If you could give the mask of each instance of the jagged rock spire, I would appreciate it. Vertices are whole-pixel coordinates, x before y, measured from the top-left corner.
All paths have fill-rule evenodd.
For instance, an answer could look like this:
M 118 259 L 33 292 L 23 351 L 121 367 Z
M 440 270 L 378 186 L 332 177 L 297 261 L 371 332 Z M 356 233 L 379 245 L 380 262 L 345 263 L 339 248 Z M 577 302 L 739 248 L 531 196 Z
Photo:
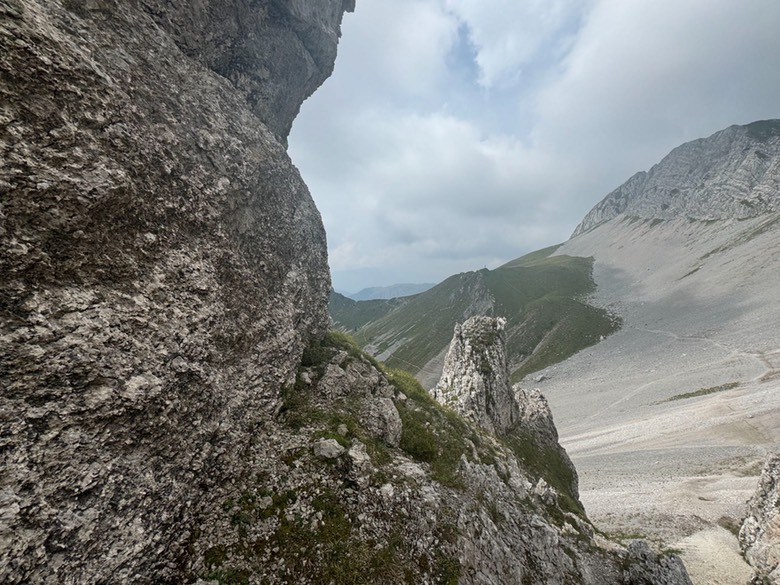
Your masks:
M 441 379 L 432 392 L 433 397 L 439 402 L 452 408 L 465 417 L 471 419 L 490 432 L 505 433 L 519 418 L 519 407 L 509 382 L 505 344 L 505 319 L 482 316 L 476 316 L 455 327 L 454 334 L 445 362 Z

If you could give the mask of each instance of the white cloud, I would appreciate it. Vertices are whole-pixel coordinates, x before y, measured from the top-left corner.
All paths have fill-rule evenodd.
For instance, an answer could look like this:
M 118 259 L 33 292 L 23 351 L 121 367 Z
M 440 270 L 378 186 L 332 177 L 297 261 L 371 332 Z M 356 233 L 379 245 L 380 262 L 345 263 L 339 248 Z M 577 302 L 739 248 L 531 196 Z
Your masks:
M 476 51 L 476 60 L 480 70 L 480 83 L 486 87 L 515 82 L 526 65 L 538 58 L 548 61 L 552 57 L 559 57 L 569 40 L 561 32 L 578 19 L 584 5 L 584 0 L 446 0 L 447 7 L 468 27 L 470 39 Z M 539 55 L 544 49 L 545 55 Z
M 646 157 L 658 158 L 683 141 L 711 133 L 732 123 L 743 123 L 778 114 L 780 75 L 773 56 L 780 54 L 780 4 L 772 0 L 753 0 L 737 3 L 730 0 L 689 0 L 672 4 L 653 0 L 601 0 L 596 5 L 567 61 L 564 75 L 539 93 L 535 141 L 541 148 L 555 147 L 586 155 L 608 152 L 628 162 L 635 162 L 637 149 Z
M 675 0 L 548 0 L 363 0 L 346 20 L 335 74 L 305 105 L 290 140 L 290 154 L 300 168 L 325 219 L 335 286 L 348 290 L 396 282 L 435 281 L 456 272 L 494 266 L 531 250 L 564 240 L 587 210 L 636 171 L 647 169 L 677 144 L 711 133 L 730 124 L 780 116 L 780 70 L 775 63 L 780 50 L 780 4 L 775 0 Z M 463 50 L 463 24 L 467 24 L 474 51 Z M 474 58 L 479 68 L 482 86 L 477 85 Z
M 344 99 L 356 99 L 368 94 L 379 103 L 412 97 L 433 97 L 445 82 L 449 74 L 446 58 L 457 38 L 459 23 L 455 17 L 443 10 L 439 0 L 370 0 L 359 3 L 356 15 L 347 15 L 344 22 L 340 51 L 335 73 L 345 79 L 351 79 L 350 88 L 355 94 L 344 95 Z

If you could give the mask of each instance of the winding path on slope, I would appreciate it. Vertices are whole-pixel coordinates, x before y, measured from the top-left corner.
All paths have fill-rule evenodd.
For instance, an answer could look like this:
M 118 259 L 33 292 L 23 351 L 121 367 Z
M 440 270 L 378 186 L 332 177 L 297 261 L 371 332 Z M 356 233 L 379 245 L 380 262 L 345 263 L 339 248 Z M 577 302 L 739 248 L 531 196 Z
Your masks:
M 653 334 L 665 336 L 679 343 L 697 342 L 709 345 L 727 354 L 720 358 L 686 371 L 690 374 L 711 369 L 717 365 L 725 366 L 730 359 L 743 357 L 756 362 L 765 370 L 748 381 L 737 381 L 740 385 L 759 382 L 767 381 L 780 375 L 780 367 L 777 367 L 770 362 L 770 358 L 780 358 L 780 348 L 770 352 L 748 351 L 734 348 L 707 337 L 688 335 L 679 335 L 671 331 L 634 326 L 626 328 L 626 331 L 641 331 Z M 629 391 L 620 398 L 610 403 L 603 408 L 586 417 L 590 420 L 601 417 L 607 412 L 645 392 L 650 387 L 679 377 L 679 372 L 673 372 L 665 376 L 651 380 Z M 577 437 L 569 437 L 573 439 Z

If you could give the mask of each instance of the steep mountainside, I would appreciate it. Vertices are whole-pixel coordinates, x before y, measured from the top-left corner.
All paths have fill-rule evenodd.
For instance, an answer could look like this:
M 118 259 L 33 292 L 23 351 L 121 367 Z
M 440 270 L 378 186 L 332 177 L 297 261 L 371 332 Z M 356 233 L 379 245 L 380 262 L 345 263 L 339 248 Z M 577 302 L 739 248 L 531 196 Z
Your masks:
M 576 236 L 622 214 L 639 218 L 665 220 L 687 218 L 694 220 L 744 219 L 780 210 L 777 193 L 780 188 L 780 119 L 756 122 L 745 126 L 732 126 L 709 137 L 687 143 L 675 149 L 648 172 L 640 172 L 610 194 L 589 212 L 574 232 Z
M 597 286 L 591 302 L 621 316 L 624 326 L 612 337 L 541 373 L 547 378 L 538 383 L 550 401 L 564 444 L 581 472 L 583 501 L 595 517 L 614 530 L 646 530 L 650 527 L 665 540 L 687 537 L 678 546 L 690 546 L 691 566 L 730 571 L 740 563 L 735 540 L 718 523 L 737 523 L 746 512 L 744 503 L 754 491 L 761 460 L 780 444 L 777 416 L 780 405 L 780 345 L 777 338 L 777 316 L 780 310 L 780 121 L 768 121 L 727 129 L 708 138 L 679 147 L 644 176 L 636 176 L 595 207 L 571 239 L 555 253 L 595 257 L 593 276 Z M 720 542 L 730 542 L 730 549 L 690 544 L 715 533 Z M 643 495 L 635 495 L 636 482 L 648 487 Z M 625 502 L 622 511 L 614 508 L 616 496 Z M 717 551 L 708 558 L 698 557 L 703 549 Z
M 284 148 L 285 134 L 300 103 L 331 71 L 343 11 L 352 8 L 350 0 L 0 0 L 0 274 L 0 582 L 12 584 L 159 583 L 282 584 L 506 583 L 689 584 L 679 560 L 634 543 L 625 548 L 595 533 L 572 489 L 572 472 L 557 443 L 512 440 L 512 436 L 493 434 L 434 402 L 407 373 L 384 371 L 340 334 L 326 333 L 329 280 L 321 219 Z M 514 431 L 531 440 L 552 424 L 537 396 L 532 409 L 522 408 Z
M 498 315 L 507 317 L 507 348 L 510 371 L 518 378 L 568 356 L 608 335 L 620 325 L 605 311 L 588 306 L 582 299 L 592 290 L 591 261 L 585 258 L 550 256 L 554 247 L 522 257 L 495 270 L 485 270 L 453 276 L 428 291 L 407 299 L 396 300 L 394 304 L 338 303 L 338 299 L 331 299 L 331 315 L 337 326 L 351 332 L 364 348 L 380 360 L 416 374 L 426 387 L 432 387 L 438 380 L 450 334 L 455 324 L 475 315 Z

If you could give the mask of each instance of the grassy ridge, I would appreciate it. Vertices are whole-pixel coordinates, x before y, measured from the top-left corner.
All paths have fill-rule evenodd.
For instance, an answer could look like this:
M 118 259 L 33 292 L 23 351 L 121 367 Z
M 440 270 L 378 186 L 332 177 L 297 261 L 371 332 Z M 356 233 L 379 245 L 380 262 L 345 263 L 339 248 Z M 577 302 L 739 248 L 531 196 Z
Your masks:
M 393 308 L 383 305 L 385 313 L 373 320 L 365 318 L 371 311 L 382 312 L 361 302 L 343 303 L 330 314 L 341 329 L 349 330 L 361 345 L 390 366 L 417 374 L 450 343 L 454 325 L 477 313 L 507 317 L 507 349 L 514 380 L 564 359 L 615 331 L 620 325 L 604 311 L 587 305 L 583 300 L 595 287 L 592 278 L 592 258 L 564 256 L 550 256 L 559 246 L 554 246 L 524 256 L 491 271 L 485 269 L 453 276 L 430 290 L 396 304 Z
M 355 301 L 332 290 L 329 301 L 329 311 L 331 316 L 340 328 L 344 330 L 354 331 L 367 324 L 383 317 L 405 302 L 406 298 L 402 299 Z

